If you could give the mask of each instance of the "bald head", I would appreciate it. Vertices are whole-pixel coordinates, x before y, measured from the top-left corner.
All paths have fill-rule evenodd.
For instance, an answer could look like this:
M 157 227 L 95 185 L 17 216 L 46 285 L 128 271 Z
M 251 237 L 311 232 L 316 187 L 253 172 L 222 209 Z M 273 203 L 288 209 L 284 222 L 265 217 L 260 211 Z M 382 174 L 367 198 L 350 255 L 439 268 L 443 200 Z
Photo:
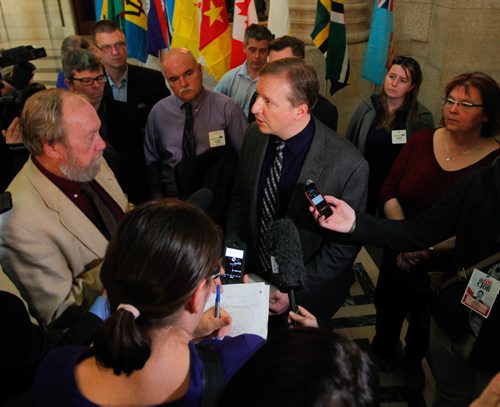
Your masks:
M 189 50 L 184 48 L 172 48 L 167 54 L 162 64 L 162 68 L 170 88 L 176 97 L 185 102 L 190 102 L 198 97 L 203 88 L 201 67 Z

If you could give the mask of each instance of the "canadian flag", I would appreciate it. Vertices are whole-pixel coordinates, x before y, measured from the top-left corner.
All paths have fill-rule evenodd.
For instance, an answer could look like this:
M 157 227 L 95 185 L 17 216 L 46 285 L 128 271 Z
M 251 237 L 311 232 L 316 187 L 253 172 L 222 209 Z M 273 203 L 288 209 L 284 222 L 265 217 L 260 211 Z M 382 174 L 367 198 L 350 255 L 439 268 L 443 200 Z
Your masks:
M 259 22 L 258 21 L 254 0 L 236 0 L 234 6 L 233 30 L 232 33 L 232 46 L 230 68 L 234 68 L 242 64 L 245 60 L 245 55 L 243 50 L 244 40 L 244 34 L 249 25 Z

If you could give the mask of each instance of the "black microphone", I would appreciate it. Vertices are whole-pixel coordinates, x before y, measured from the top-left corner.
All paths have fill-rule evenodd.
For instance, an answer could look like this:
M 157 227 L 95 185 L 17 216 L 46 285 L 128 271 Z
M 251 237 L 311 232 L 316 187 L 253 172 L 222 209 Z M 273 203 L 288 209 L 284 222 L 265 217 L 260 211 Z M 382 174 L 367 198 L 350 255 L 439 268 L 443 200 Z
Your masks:
M 302 248 L 299 233 L 293 222 L 289 218 L 284 218 L 273 221 L 268 230 L 267 235 L 267 242 L 273 270 L 272 277 L 273 281 L 282 292 L 288 293 L 291 311 L 298 312 L 295 296 L 295 291 L 302 288 L 305 277 L 306 270 L 304 265 Z

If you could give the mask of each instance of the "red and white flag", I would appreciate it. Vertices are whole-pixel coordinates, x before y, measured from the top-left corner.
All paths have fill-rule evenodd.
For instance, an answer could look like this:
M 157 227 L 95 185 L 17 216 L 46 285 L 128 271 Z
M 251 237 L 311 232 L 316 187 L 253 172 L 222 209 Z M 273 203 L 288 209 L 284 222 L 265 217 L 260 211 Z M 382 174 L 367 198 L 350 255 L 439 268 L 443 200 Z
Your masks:
M 234 6 L 233 30 L 232 33 L 232 47 L 230 69 L 234 68 L 242 64 L 245 60 L 245 55 L 243 50 L 244 38 L 244 34 L 248 26 L 254 23 L 258 23 L 257 15 L 254 0 L 236 0 Z

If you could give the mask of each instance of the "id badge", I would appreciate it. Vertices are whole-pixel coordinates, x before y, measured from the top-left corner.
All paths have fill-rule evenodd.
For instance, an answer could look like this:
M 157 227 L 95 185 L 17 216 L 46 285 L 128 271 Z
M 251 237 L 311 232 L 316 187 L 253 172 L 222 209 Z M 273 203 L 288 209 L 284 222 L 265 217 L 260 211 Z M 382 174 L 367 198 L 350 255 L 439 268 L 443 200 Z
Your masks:
M 218 147 L 227 145 L 226 144 L 225 135 L 224 130 L 219 130 L 215 131 L 212 131 L 208 133 L 209 137 L 209 142 L 210 148 Z
M 491 311 L 500 290 L 500 282 L 494 278 L 477 269 L 474 269 L 463 296 L 461 303 L 486 319 L 490 315 Z
M 405 129 L 401 129 L 403 130 L 392 130 L 391 134 L 392 140 L 392 144 L 406 144 L 407 140 L 407 133 Z

